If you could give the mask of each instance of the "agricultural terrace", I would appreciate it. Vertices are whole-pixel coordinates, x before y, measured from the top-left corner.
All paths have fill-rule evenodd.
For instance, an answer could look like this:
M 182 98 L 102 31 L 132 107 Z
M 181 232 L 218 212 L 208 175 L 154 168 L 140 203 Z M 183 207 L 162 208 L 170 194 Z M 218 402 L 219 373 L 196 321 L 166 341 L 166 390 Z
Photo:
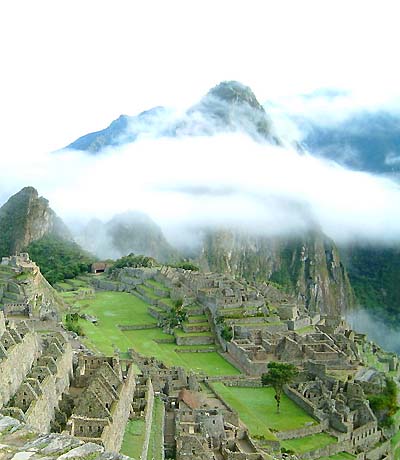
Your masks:
M 99 291 L 95 294 L 94 298 L 79 300 L 74 304 L 74 310 L 94 316 L 99 320 L 97 326 L 88 321 L 80 319 L 79 324 L 83 329 L 85 336 L 84 342 L 90 348 L 98 352 L 110 355 L 116 346 L 122 353 L 131 348 L 146 356 L 153 356 L 170 366 L 181 366 L 189 370 L 206 373 L 211 376 L 220 375 L 233 375 L 241 373 L 215 351 L 203 353 L 190 352 L 180 353 L 181 350 L 192 350 L 204 348 L 209 348 L 209 346 L 179 346 L 173 343 L 173 336 L 166 334 L 157 326 L 157 321 L 147 311 L 149 305 L 134 295 L 122 292 Z M 117 325 L 131 325 L 141 327 L 154 326 L 148 329 L 122 331 Z M 156 343 L 161 339 L 170 339 L 172 343 Z

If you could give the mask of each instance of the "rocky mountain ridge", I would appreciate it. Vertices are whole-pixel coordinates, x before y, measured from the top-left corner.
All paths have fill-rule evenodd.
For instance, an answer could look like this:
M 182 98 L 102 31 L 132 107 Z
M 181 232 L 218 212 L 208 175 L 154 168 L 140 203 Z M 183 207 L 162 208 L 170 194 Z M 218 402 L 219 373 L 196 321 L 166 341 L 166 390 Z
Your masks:
M 36 189 L 32 187 L 25 187 L 10 198 L 0 209 L 0 256 L 6 256 L 19 253 L 32 242 L 50 234 L 59 236 L 61 238 L 68 239 L 72 238 L 68 229 L 62 221 L 49 206 L 49 202 L 45 198 L 40 197 Z
M 214 87 L 196 104 L 188 109 L 184 114 L 177 117 L 168 109 L 164 107 L 156 107 L 134 116 L 122 115 L 111 123 L 107 128 L 81 137 L 70 144 L 65 148 L 84 151 L 91 154 L 95 154 L 107 147 L 114 147 L 133 142 L 141 135 L 161 137 L 196 136 L 210 135 L 220 132 L 243 132 L 258 141 L 265 141 L 280 145 L 279 139 L 274 135 L 271 121 L 265 110 L 250 88 L 236 81 L 224 81 Z

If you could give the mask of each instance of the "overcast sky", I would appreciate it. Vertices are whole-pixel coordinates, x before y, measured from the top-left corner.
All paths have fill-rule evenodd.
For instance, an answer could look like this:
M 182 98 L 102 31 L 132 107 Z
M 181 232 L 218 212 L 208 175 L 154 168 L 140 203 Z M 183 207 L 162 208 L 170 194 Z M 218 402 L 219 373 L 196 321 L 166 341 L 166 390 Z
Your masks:
M 349 89 L 362 102 L 374 104 L 393 99 L 399 91 L 400 71 L 398 60 L 399 26 L 398 1 L 301 1 L 295 0 L 263 1 L 213 1 L 55 0 L 12 0 L 0 2 L 0 38 L 1 48 L 0 101 L 2 141 L 2 155 L 49 151 L 62 147 L 81 135 L 102 128 L 122 113 L 133 114 L 156 105 L 186 106 L 197 99 L 212 86 L 224 79 L 236 79 L 252 87 L 259 100 L 291 96 L 324 87 Z

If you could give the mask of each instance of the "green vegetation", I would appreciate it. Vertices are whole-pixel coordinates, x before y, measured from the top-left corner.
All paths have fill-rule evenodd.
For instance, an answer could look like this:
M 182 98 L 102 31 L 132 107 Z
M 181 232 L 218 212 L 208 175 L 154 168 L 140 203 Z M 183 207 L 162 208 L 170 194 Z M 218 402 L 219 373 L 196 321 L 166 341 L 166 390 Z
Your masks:
M 147 459 L 150 460 L 162 460 L 163 458 L 162 451 L 163 453 L 163 403 L 157 396 L 154 400 L 153 412 L 153 416 L 151 430 L 150 435 L 148 452 Z
M 139 418 L 141 419 L 129 420 L 126 426 L 125 432 L 121 449 L 121 453 L 132 458 L 139 459 L 141 455 L 144 441 L 145 433 L 145 422 L 144 418 Z
M 375 315 L 381 319 L 385 319 L 388 324 L 395 324 L 400 322 L 400 313 L 398 307 L 400 300 L 400 290 L 396 288 L 400 282 L 400 252 L 399 248 L 391 248 L 366 246 L 360 247 L 357 246 L 344 249 L 342 254 L 345 261 L 351 283 L 353 287 L 358 303 L 369 310 Z
M 182 323 L 186 320 L 187 314 L 186 310 L 182 307 L 182 301 L 176 301 L 173 307 L 167 313 L 162 322 L 162 326 L 165 326 L 171 329 L 178 326 L 182 328 Z
M 233 331 L 232 327 L 225 322 L 226 317 L 222 316 L 218 316 L 216 319 L 216 323 L 219 329 L 221 337 L 226 341 L 228 342 L 232 340 L 233 336 Z
M 130 254 L 119 259 L 115 262 L 111 269 L 112 272 L 116 269 L 128 267 L 138 268 L 139 267 L 145 267 L 150 268 L 159 265 L 157 261 L 154 258 L 142 255 L 136 255 L 130 252 Z
M 367 395 L 368 401 L 369 399 L 371 409 L 373 410 L 379 421 L 382 426 L 391 426 L 395 423 L 394 416 L 399 409 L 397 402 L 398 389 L 396 384 L 392 378 L 386 378 L 386 385 L 380 394 Z
M 233 332 L 232 327 L 226 325 L 225 324 L 221 330 L 221 337 L 228 342 L 232 340 L 233 336 Z
M 400 431 L 391 439 L 391 443 L 394 455 L 394 460 L 400 460 Z
M 174 264 L 170 264 L 168 265 L 174 268 L 181 268 L 187 270 L 195 271 L 199 271 L 199 267 L 196 265 L 188 261 L 182 261 Z
M 328 457 L 321 457 L 317 460 L 352 460 L 356 458 L 356 456 L 347 452 L 339 452 L 339 453 L 332 455 Z
M 317 422 L 307 414 L 298 406 L 283 394 L 281 401 L 281 413 L 277 414 L 273 388 L 267 387 L 260 388 L 232 387 L 225 386 L 222 382 L 216 382 L 212 384 L 213 389 L 232 407 L 238 412 L 240 418 L 248 427 L 251 435 L 257 438 L 274 439 L 273 431 L 284 431 L 302 428 L 307 424 Z
M 43 236 L 45 237 L 31 243 L 26 249 L 29 253 L 32 260 L 38 264 L 42 273 L 51 284 L 61 282 L 65 279 L 73 278 L 89 271 L 91 265 L 94 261 L 94 257 L 82 250 L 80 246 L 74 242 L 63 239 L 53 236 Z
M 312 435 L 301 438 L 286 440 L 281 442 L 281 446 L 288 451 L 292 451 L 295 453 L 300 455 L 304 453 L 323 448 L 329 445 L 337 442 L 337 439 L 325 433 L 319 433 Z M 340 457 L 342 459 L 346 457 Z
M 80 300 L 74 304 L 80 313 L 85 313 L 98 317 L 98 325 L 93 324 L 80 318 L 79 323 L 83 329 L 85 336 L 84 341 L 88 347 L 106 354 L 112 354 L 115 346 L 122 352 L 126 352 L 129 348 L 133 348 L 137 351 L 147 356 L 154 356 L 169 365 L 176 365 L 199 372 L 204 372 L 210 375 L 233 375 L 241 373 L 216 352 L 200 353 L 193 352 L 181 353 L 174 351 L 187 349 L 187 346 L 178 346 L 174 343 L 156 343 L 157 340 L 172 339 L 171 335 L 164 333 L 157 325 L 157 320 L 148 314 L 148 304 L 137 297 L 128 293 L 103 291 L 96 293 L 95 298 Z M 145 329 L 121 331 L 117 325 L 147 325 L 154 324 L 154 329 Z M 193 349 L 202 347 L 197 346 Z
M 295 240 L 289 243 L 281 250 L 280 257 L 280 269 L 272 274 L 270 280 L 279 286 L 283 286 L 287 290 L 291 291 L 296 288 L 296 284 L 300 276 L 301 264 L 301 257 L 297 254 L 301 250 L 302 244 L 300 241 Z
M 280 410 L 280 404 L 284 386 L 292 382 L 298 373 L 297 367 L 291 364 L 273 362 L 269 362 L 267 368 L 268 366 L 268 372 L 262 374 L 261 378 L 261 382 L 263 386 L 268 385 L 272 386 L 275 391 L 275 397 L 277 408 L 277 414 Z
M 80 326 L 79 321 L 79 317 L 78 313 L 73 313 L 71 314 L 67 314 L 65 318 L 65 322 L 64 322 L 66 329 L 70 331 L 75 333 L 80 336 L 84 335 L 83 328 Z

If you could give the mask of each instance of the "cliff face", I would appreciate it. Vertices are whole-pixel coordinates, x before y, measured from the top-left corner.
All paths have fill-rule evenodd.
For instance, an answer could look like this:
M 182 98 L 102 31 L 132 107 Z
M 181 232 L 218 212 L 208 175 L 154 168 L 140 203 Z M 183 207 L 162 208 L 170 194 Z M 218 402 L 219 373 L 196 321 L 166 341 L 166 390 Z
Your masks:
M 32 242 L 39 239 L 48 234 L 53 234 L 67 239 L 71 238 L 68 229 L 49 206 L 48 201 L 44 198 L 39 196 L 37 191 L 32 187 L 25 187 L 19 192 L 11 197 L 0 209 L 0 256 L 6 256 L 20 252 Z
M 291 293 L 295 293 L 306 306 L 310 312 L 319 312 L 336 315 L 342 313 L 353 305 L 354 301 L 353 292 L 345 269 L 340 259 L 337 249 L 334 244 L 320 233 L 311 232 L 303 237 L 294 239 L 270 238 L 229 231 L 210 232 L 206 235 L 200 260 L 202 268 L 229 273 L 237 277 L 258 281 L 267 280 L 274 281 L 283 286 Z

